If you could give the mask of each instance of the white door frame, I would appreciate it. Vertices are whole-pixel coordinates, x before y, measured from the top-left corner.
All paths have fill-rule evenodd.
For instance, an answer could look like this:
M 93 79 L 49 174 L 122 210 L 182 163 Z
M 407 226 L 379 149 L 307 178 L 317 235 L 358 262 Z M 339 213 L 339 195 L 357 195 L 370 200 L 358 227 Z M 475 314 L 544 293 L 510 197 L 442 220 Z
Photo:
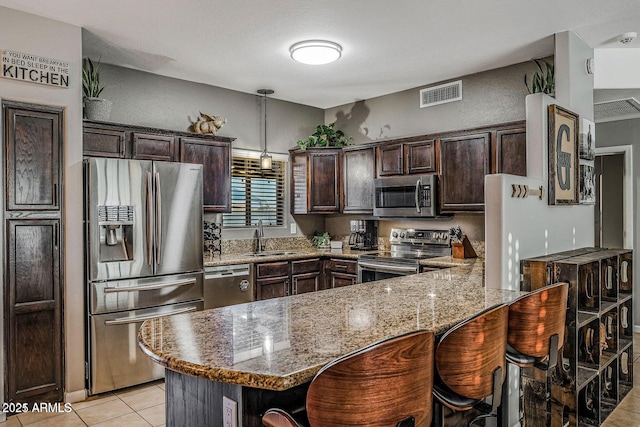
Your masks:
M 596 155 L 603 155 L 624 154 L 623 199 L 623 216 L 624 228 L 623 245 L 625 249 L 633 249 L 634 228 L 633 207 L 634 203 L 633 198 L 633 160 L 632 155 L 633 149 L 632 145 L 623 145 L 621 146 L 615 146 L 596 148 L 595 151 Z

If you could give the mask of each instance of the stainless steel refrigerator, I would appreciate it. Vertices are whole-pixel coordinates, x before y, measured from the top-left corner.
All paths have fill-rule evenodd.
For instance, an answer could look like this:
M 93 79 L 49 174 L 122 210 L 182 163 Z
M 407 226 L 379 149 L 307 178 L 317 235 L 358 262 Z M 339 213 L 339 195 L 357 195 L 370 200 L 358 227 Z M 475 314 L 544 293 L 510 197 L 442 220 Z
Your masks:
M 164 369 L 142 353 L 137 344 L 137 333 L 142 322 L 150 318 L 174 315 L 203 309 L 203 223 L 202 166 L 193 164 L 97 158 L 85 160 L 85 271 L 87 282 L 87 378 L 90 395 L 142 383 L 164 377 Z

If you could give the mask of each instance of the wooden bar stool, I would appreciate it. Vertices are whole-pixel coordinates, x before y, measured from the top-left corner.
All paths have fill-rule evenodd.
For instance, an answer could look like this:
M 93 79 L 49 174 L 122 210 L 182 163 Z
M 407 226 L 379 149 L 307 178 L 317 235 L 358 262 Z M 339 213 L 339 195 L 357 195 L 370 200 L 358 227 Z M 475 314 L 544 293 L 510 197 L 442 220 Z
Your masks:
M 469 425 L 482 418 L 496 416 L 501 400 L 502 385 L 505 377 L 505 356 L 507 339 L 508 305 L 500 305 L 488 309 L 461 323 L 444 333 L 437 344 L 435 354 L 434 395 L 440 403 L 456 411 L 478 410 L 481 414 L 470 420 Z M 436 402 L 434 414 L 436 427 L 443 424 L 442 406 Z M 488 397 L 492 397 L 491 404 L 486 401 Z
M 372 426 L 399 427 L 428 427 L 432 419 L 432 401 L 434 334 L 429 331 L 417 331 L 382 341 L 339 358 L 323 367 L 312 380 L 307 393 L 306 402 L 306 413 L 310 427 Z M 263 425 L 269 427 L 298 427 L 303 424 L 294 416 L 280 409 L 269 409 L 262 417 Z
M 568 292 L 568 283 L 557 283 L 539 289 L 521 297 L 511 303 L 509 309 L 507 360 L 521 367 L 535 367 L 546 371 L 556 366 L 558 353 L 564 341 L 564 337 Z
M 533 367 L 546 372 L 557 365 L 559 351 L 562 347 L 564 339 L 568 292 L 569 283 L 559 283 L 543 287 L 519 298 L 509 305 L 508 342 L 506 355 L 507 361 L 520 367 L 529 368 Z M 508 404 L 504 403 L 502 417 L 507 420 Z M 506 401 L 508 395 L 508 386 L 509 382 L 507 379 L 503 396 Z M 547 394 L 547 414 L 550 413 L 549 402 L 549 397 Z M 547 390 L 549 390 L 549 382 L 547 376 Z M 551 422 L 547 415 L 547 425 Z

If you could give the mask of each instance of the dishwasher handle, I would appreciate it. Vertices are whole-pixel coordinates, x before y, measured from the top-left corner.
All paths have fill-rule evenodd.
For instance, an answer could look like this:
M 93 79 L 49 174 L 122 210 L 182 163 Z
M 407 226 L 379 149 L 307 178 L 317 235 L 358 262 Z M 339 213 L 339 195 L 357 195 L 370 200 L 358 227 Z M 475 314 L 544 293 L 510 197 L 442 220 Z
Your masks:
M 242 265 L 238 266 L 226 268 L 221 268 L 209 269 L 205 268 L 205 280 L 208 280 L 221 278 L 243 276 L 250 276 L 250 265 Z

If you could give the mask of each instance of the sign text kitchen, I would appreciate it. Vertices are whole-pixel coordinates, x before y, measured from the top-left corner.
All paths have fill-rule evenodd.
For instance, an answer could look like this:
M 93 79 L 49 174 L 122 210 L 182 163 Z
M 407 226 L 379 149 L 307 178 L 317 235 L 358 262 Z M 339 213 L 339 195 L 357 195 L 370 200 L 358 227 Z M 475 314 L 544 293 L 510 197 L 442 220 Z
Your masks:
M 54 86 L 68 88 L 69 84 L 69 64 L 68 62 L 55 59 L 42 57 L 30 54 L 6 50 L 1 50 L 2 72 L 0 77 Z

